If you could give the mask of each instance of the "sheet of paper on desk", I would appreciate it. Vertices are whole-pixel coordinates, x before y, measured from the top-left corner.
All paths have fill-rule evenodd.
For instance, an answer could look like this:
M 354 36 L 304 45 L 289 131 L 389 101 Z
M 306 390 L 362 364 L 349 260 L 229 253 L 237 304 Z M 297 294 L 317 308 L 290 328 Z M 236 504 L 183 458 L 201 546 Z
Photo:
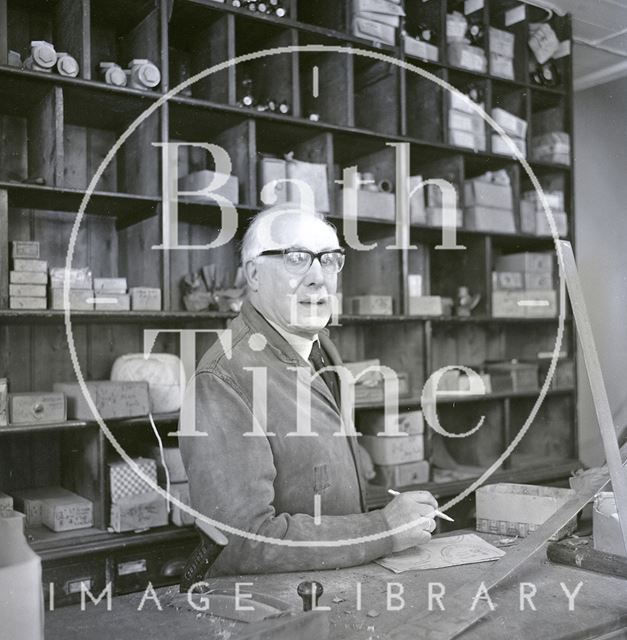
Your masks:
M 505 552 L 493 546 L 475 534 L 464 534 L 462 535 L 433 539 L 428 543 L 374 561 L 395 573 L 415 570 L 434 569 L 495 560 L 503 556 Z

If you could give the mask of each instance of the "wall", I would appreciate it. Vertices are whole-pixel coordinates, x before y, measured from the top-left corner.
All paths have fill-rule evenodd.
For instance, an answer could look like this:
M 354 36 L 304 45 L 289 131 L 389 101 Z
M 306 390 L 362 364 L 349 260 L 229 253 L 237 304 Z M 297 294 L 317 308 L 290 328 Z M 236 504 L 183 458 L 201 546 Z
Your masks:
M 575 94 L 575 163 L 576 249 L 577 261 L 610 402 L 616 426 L 627 425 L 627 117 L 627 77 L 616 81 L 580 92 Z M 586 465 L 598 465 L 605 459 L 585 369 L 580 356 L 579 369 L 579 436 L 580 458 Z

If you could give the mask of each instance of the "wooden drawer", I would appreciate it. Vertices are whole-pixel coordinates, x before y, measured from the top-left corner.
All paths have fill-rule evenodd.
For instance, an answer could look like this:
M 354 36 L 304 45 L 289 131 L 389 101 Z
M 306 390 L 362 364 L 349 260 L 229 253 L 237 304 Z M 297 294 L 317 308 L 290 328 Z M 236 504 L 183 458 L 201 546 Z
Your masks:
M 122 551 L 111 554 L 109 560 L 115 595 L 145 590 L 150 581 L 154 587 L 179 583 L 186 560 L 191 554 L 197 543 L 196 540 L 188 543 L 165 545 L 154 547 L 139 547 L 133 550 Z
M 106 586 L 106 555 L 86 555 L 78 558 L 52 561 L 43 563 L 43 577 L 44 599 L 48 610 L 52 598 L 55 608 L 81 602 L 81 583 L 85 583 L 85 590 L 89 590 L 96 600 Z M 86 593 L 86 603 L 92 602 Z

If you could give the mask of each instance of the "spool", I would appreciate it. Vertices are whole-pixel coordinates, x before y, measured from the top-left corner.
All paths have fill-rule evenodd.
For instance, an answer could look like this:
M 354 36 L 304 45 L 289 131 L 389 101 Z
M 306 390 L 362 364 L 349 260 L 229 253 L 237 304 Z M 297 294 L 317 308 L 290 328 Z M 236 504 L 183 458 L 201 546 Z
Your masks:
M 393 191 L 393 182 L 387 179 L 381 179 L 377 184 L 377 186 L 380 192 L 387 193 L 392 193 Z

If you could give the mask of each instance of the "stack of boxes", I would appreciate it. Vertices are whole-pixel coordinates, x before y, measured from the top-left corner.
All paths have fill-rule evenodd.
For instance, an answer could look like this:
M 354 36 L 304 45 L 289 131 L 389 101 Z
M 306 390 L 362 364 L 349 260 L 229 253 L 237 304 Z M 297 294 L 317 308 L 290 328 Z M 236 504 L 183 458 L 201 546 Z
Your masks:
M 527 155 L 526 138 L 528 122 L 501 108 L 497 107 L 492 109 L 491 115 L 495 122 L 501 126 L 523 156 Z M 495 132 L 492 135 L 492 152 L 512 156 L 514 153 L 507 140 L 503 139 L 499 133 Z
M 520 232 L 540 236 L 548 236 L 552 235 L 548 219 L 546 215 L 540 195 L 535 191 L 530 191 L 523 194 L 520 205 L 520 221 L 521 219 Z M 563 237 L 568 236 L 568 219 L 565 210 L 565 200 L 563 191 L 556 190 L 554 191 L 545 191 L 544 195 L 553 216 L 558 236 Z
M 360 443 L 369 453 L 375 466 L 376 476 L 374 482 L 387 488 L 402 487 L 429 481 L 429 463 L 425 458 L 424 427 L 423 415 L 420 410 L 391 415 L 390 417 L 392 428 L 400 435 L 387 435 L 385 427 L 385 414 L 379 412 L 362 415 L 359 424 L 359 432 L 364 434 L 360 439 Z
M 459 12 L 454 12 L 447 15 L 446 24 L 446 33 L 448 45 L 448 60 L 451 65 L 459 67 L 480 73 L 485 73 L 487 69 L 487 62 L 484 50 L 477 46 L 472 46 L 469 41 L 467 36 L 468 32 L 468 22 L 465 16 Z
M 359 405 L 384 402 L 389 393 L 389 382 L 385 381 L 381 366 L 379 359 L 373 359 L 364 361 L 350 362 L 345 362 L 343 365 L 355 381 L 353 388 L 355 405 Z M 409 392 L 409 380 L 407 372 L 395 372 L 398 385 L 398 393 L 399 397 L 407 396 Z
M 171 496 L 186 505 L 190 506 L 190 496 L 188 478 L 183 463 L 179 447 L 163 447 L 163 459 L 158 446 L 150 446 L 146 453 L 148 457 L 154 459 L 157 466 L 157 478 L 160 486 L 168 490 Z M 176 526 L 186 526 L 194 523 L 194 517 L 177 505 L 172 503 L 170 507 L 170 521 Z
M 24 514 L 26 525 L 30 527 L 37 527 L 43 525 L 56 532 L 93 527 L 93 506 L 91 501 L 61 487 L 42 487 L 11 491 L 16 510 Z
M 74 311 L 94 310 L 94 295 L 92 274 L 90 268 L 78 268 L 66 269 L 62 267 L 50 268 L 50 309 L 63 310 L 64 306 L 63 293 L 66 274 L 69 282 L 69 303 L 70 309 Z
M 492 317 L 555 317 L 557 313 L 557 295 L 554 287 L 553 268 L 553 253 L 533 253 L 529 252 L 505 255 L 497 258 L 493 274 L 492 309 Z
M 555 131 L 532 137 L 532 153 L 534 161 L 552 163 L 566 165 L 570 165 L 570 135 L 566 132 L 558 131 Z
M 10 273 L 9 292 L 9 303 L 10 309 L 18 309 L 41 310 L 47 308 L 46 293 L 47 277 L 47 262 L 39 259 L 40 253 L 40 246 L 38 241 L 12 241 L 12 249 L 13 269 Z
M 95 310 L 108 311 L 126 311 L 130 310 L 130 297 L 127 291 L 127 282 L 126 278 L 94 278 L 94 290 L 96 295 L 95 302 Z
M 147 483 L 124 461 L 120 460 L 109 464 L 110 492 L 111 501 L 110 526 L 116 532 L 133 531 L 168 525 L 168 520 L 166 500 Z M 155 460 L 146 458 L 138 458 L 133 461 L 139 468 L 153 483 L 157 483 L 157 466 Z
M 477 112 L 473 106 L 473 102 L 469 96 L 461 96 L 451 91 L 450 97 L 448 121 L 449 139 L 449 144 L 472 149 L 478 151 L 484 151 L 486 148 L 486 142 L 485 123 L 481 114 Z M 478 105 L 483 108 L 483 104 Z
M 514 65 L 513 65 L 515 41 L 515 35 L 507 31 L 501 30 L 491 27 L 489 31 L 490 71 L 492 75 L 512 80 L 514 79 Z
M 354 35 L 380 43 L 393 46 L 396 42 L 396 32 L 400 25 L 400 18 L 406 15 L 399 0 L 354 0 L 353 31 Z
M 513 197 L 511 182 L 509 175 L 504 169 L 496 172 L 490 172 L 465 182 L 464 196 L 466 228 L 484 232 L 515 233 L 515 227 Z

